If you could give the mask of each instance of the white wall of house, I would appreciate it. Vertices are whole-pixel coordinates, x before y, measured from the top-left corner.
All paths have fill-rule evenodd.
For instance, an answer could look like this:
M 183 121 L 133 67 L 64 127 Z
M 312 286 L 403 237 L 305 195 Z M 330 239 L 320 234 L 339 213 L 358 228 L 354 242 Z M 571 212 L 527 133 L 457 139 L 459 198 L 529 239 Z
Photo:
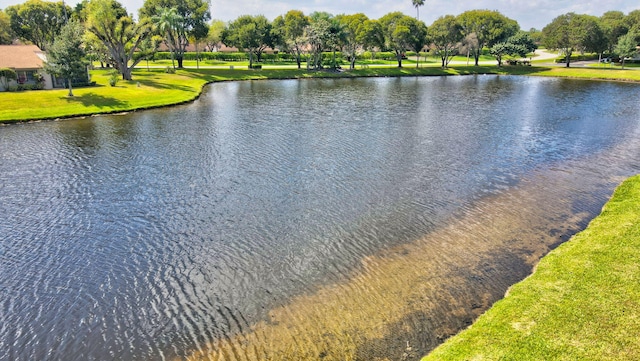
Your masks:
M 53 83 L 51 75 L 47 74 L 41 69 L 36 71 L 43 76 L 44 82 L 44 89 L 48 90 L 53 88 Z M 7 91 L 7 88 L 15 87 L 19 84 L 17 80 L 13 80 L 8 82 L 7 87 L 5 87 L 5 81 L 4 77 L 0 77 L 0 91 Z M 18 75 L 19 79 L 24 74 L 24 70 L 17 70 Z M 23 84 L 35 84 L 35 81 L 27 81 Z

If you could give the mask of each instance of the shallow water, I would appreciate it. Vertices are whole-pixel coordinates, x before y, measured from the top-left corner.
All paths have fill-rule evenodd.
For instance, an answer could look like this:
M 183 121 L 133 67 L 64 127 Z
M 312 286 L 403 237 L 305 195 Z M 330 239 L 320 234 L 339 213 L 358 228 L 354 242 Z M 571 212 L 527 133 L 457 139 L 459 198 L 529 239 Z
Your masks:
M 305 359 L 409 359 L 418 357 L 467 324 L 499 298 L 511 284 L 526 276 L 539 258 L 585 225 L 599 210 L 620 180 L 639 171 L 640 123 L 637 85 L 535 78 L 478 76 L 474 77 L 239 82 L 211 85 L 195 104 L 125 115 L 2 127 L 0 131 L 0 271 L 0 345 L 7 360 L 169 359 L 207 353 L 207 358 L 233 360 L 278 358 Z

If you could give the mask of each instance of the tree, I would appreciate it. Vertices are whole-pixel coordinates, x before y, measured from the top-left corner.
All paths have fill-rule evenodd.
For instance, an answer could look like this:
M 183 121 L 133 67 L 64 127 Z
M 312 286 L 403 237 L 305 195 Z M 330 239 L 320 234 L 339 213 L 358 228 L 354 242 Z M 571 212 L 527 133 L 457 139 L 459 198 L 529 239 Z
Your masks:
M 370 51 L 372 55 L 372 59 L 376 58 L 375 57 L 375 50 L 383 48 L 385 43 L 384 34 L 382 26 L 379 21 L 375 20 L 366 20 L 363 24 L 363 26 L 359 35 L 361 39 L 357 40 L 363 44 L 363 49 Z
M 572 13 L 568 13 L 554 18 L 551 23 L 543 28 L 543 43 L 547 48 L 558 50 L 565 55 L 566 67 L 570 67 L 570 58 L 574 51 L 598 51 L 604 45 L 602 33 L 599 29 L 597 18 L 591 16 Z
M 535 28 L 531 28 L 528 32 L 529 36 L 534 42 L 534 43 L 539 44 L 542 40 L 542 31 Z
M 212 51 L 217 50 L 222 42 L 222 33 L 226 26 L 224 22 L 220 20 L 212 20 L 208 30 L 207 36 L 204 40 L 208 51 Z
M 416 8 L 417 14 L 416 19 L 420 20 L 419 19 L 419 7 L 424 5 L 425 1 L 426 0 L 412 0 L 412 5 Z
M 494 44 L 490 49 L 490 53 L 495 56 L 499 66 L 502 66 L 502 57 L 506 55 L 513 56 L 524 57 L 528 54 L 536 50 L 537 46 L 527 32 L 521 31 L 509 38 L 505 41 Z
M 327 12 L 315 12 L 310 15 L 310 26 L 307 30 L 307 38 L 312 49 L 314 68 L 322 67 L 322 55 L 323 51 L 332 51 L 332 69 L 337 68 L 336 59 L 336 50 L 346 43 L 346 32 L 343 24 L 341 24 L 338 18 Z
M 423 49 L 427 43 L 427 26 L 423 22 L 416 19 L 410 18 L 406 18 L 406 21 L 410 30 L 409 49 L 414 51 L 416 54 L 416 68 L 420 67 L 419 66 L 420 58 L 420 53 Z
M 136 60 L 139 58 L 146 61 L 147 69 L 149 71 L 149 60 L 152 60 L 155 56 L 159 49 L 160 44 L 162 43 L 163 39 L 160 35 L 153 35 L 155 36 L 145 38 L 140 44 L 138 50 L 134 55 L 134 57 Z
M 632 11 L 625 17 L 625 21 L 627 28 L 635 33 L 640 33 L 640 9 Z
M 310 20 L 302 11 L 296 10 L 292 10 L 287 12 L 284 16 L 280 16 L 275 19 L 273 25 L 274 43 L 286 50 L 294 53 L 296 57 L 296 62 L 299 70 L 301 67 L 301 57 L 306 43 L 305 32 L 306 27 L 309 26 Z
M 59 35 L 47 51 L 47 60 L 45 64 L 45 70 L 52 74 L 66 79 L 69 91 L 68 96 L 73 98 L 72 83 L 74 79 L 83 77 L 86 78 L 87 70 L 87 64 L 84 59 L 85 53 L 82 45 L 83 41 L 84 28 L 83 25 L 75 21 L 71 21 L 63 26 Z
M 0 45 L 4 45 L 11 44 L 13 41 L 15 36 L 11 28 L 10 23 L 10 17 L 4 12 L 0 9 Z
M 436 53 L 441 59 L 443 68 L 447 67 L 452 57 L 457 54 L 458 45 L 463 38 L 462 28 L 455 16 L 451 15 L 447 15 L 435 20 L 428 29 L 428 39 Z
M 458 20 L 463 28 L 463 34 L 467 36 L 474 33 L 478 41 L 478 45 L 475 49 L 471 49 L 474 57 L 476 67 L 479 65 L 479 58 L 484 47 L 491 47 L 495 44 L 504 40 L 513 35 L 519 30 L 519 26 L 517 22 L 507 17 L 496 11 L 484 10 L 471 10 L 463 13 L 458 16 Z
M 72 9 L 61 2 L 54 3 L 41 0 L 29 0 L 24 3 L 8 7 L 4 10 L 10 18 L 10 23 L 12 31 L 21 39 L 31 42 L 36 45 L 42 50 L 46 50 L 47 45 L 52 44 L 57 34 L 59 34 L 62 27 L 66 22 L 66 18 L 65 14 L 70 14 Z
M 243 49 L 249 53 L 249 67 L 253 68 L 253 54 L 257 55 L 259 60 L 261 54 L 268 46 L 272 45 L 271 36 L 271 25 L 266 17 L 262 15 L 254 16 L 248 15 L 244 15 L 231 22 L 225 31 L 223 31 L 222 38 L 223 43 L 228 46 L 232 46 Z
M 623 12 L 619 11 L 607 11 L 600 18 L 600 23 L 606 42 L 607 52 L 612 53 L 618 42 L 618 39 L 629 31 L 629 27 L 625 20 L 625 16 Z
M 87 6 L 87 30 L 103 43 L 109 53 L 114 66 L 122 76 L 124 80 L 132 80 L 131 70 L 143 59 L 140 58 L 134 59 L 134 54 L 141 44 L 151 33 L 151 28 L 147 21 L 142 20 L 137 23 L 126 14 L 126 11 L 121 4 L 114 0 L 91 0 Z
M 581 34 L 579 43 L 577 49 L 580 53 L 591 52 L 597 53 L 601 55 L 607 48 L 607 41 L 600 24 L 600 19 L 594 16 L 588 15 L 577 15 L 575 18 L 576 21 L 574 26 L 580 29 Z
M 614 52 L 621 58 L 622 65 L 622 69 L 624 69 L 625 61 L 626 57 L 633 57 L 638 52 L 637 45 L 637 39 L 636 41 L 637 36 L 634 32 L 630 32 L 620 37 L 619 41 L 615 48 Z
M 416 49 L 421 41 L 423 47 L 426 42 L 426 26 L 422 23 L 415 19 L 398 12 L 393 12 L 384 16 L 379 20 L 382 26 L 385 39 L 385 46 L 394 52 L 398 63 L 398 67 L 402 67 L 402 60 L 405 56 L 405 52 L 409 49 Z
M 170 49 L 178 64 L 178 68 L 183 68 L 183 64 L 184 54 L 189 44 L 189 37 L 201 38 L 207 33 L 209 25 L 207 23 L 211 18 L 209 0 L 145 0 L 143 6 L 139 11 L 140 19 L 149 18 L 156 18 L 169 9 L 175 9 L 175 11 L 180 18 L 176 17 L 173 19 L 175 22 L 174 36 L 170 41 L 165 37 L 165 41 Z M 172 42 L 171 47 L 167 42 Z
M 155 27 L 157 32 L 162 36 L 165 44 L 168 48 L 171 54 L 172 65 L 175 70 L 175 58 L 183 59 L 185 50 L 181 45 L 182 39 L 186 38 L 186 33 L 184 32 L 183 17 L 178 12 L 176 8 L 160 8 L 155 15 L 152 16 L 151 20 Z M 183 67 L 181 61 L 179 61 L 179 67 Z
M 369 20 L 367 16 L 361 12 L 357 14 L 349 15 L 339 15 L 338 20 L 342 25 L 345 35 L 345 45 L 344 49 L 350 64 L 350 69 L 355 69 L 356 52 L 360 49 L 364 48 L 366 37 L 362 35 L 365 31 L 365 23 Z
M 7 89 L 10 81 L 18 79 L 17 78 L 17 74 L 15 70 L 10 68 L 0 68 L 0 81 L 2 82 L 4 90 L 5 89 Z

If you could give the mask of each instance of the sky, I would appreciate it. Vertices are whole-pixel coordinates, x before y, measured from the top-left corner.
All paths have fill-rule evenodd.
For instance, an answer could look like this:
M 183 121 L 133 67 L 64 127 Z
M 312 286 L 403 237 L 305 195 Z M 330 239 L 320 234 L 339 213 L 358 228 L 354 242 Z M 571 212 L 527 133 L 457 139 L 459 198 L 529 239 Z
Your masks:
M 532 28 L 541 29 L 557 16 L 570 12 L 600 16 L 605 12 L 611 10 L 621 11 L 626 14 L 633 10 L 640 9 L 640 3 L 636 0 L 607 0 L 591 1 L 569 0 L 469 0 L 460 1 L 446 0 L 425 0 L 425 5 L 419 8 L 420 18 L 428 25 L 438 18 L 445 15 L 457 15 L 467 10 L 478 9 L 496 10 L 508 17 L 517 21 L 523 30 L 528 30 Z M 410 0 L 211 0 L 211 6 L 212 18 L 227 21 L 231 21 L 242 15 L 264 15 L 271 20 L 291 10 L 301 10 L 307 15 L 315 11 L 325 11 L 335 15 L 346 14 L 365 13 L 369 18 L 377 19 L 392 11 L 399 11 L 412 16 L 416 16 L 416 11 Z M 137 15 L 138 10 L 145 0 L 119 0 L 129 12 Z M 25 0 L 0 0 L 0 9 L 27 1 Z M 81 0 L 64 0 L 66 4 L 73 6 Z

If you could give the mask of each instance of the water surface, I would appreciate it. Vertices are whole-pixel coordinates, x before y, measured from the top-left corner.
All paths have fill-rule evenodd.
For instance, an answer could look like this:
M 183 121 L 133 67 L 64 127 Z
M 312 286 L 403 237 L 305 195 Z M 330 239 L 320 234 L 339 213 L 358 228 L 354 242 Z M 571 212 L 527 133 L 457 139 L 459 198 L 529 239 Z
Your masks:
M 630 84 L 519 77 L 468 77 L 265 81 L 212 84 L 194 104 L 133 114 L 0 127 L 0 310 L 0 360 L 173 359 L 201 351 L 216 359 L 343 359 L 347 353 L 357 359 L 415 359 L 470 322 L 527 273 L 540 257 L 581 228 L 597 213 L 619 181 L 639 171 L 640 147 L 639 86 Z

